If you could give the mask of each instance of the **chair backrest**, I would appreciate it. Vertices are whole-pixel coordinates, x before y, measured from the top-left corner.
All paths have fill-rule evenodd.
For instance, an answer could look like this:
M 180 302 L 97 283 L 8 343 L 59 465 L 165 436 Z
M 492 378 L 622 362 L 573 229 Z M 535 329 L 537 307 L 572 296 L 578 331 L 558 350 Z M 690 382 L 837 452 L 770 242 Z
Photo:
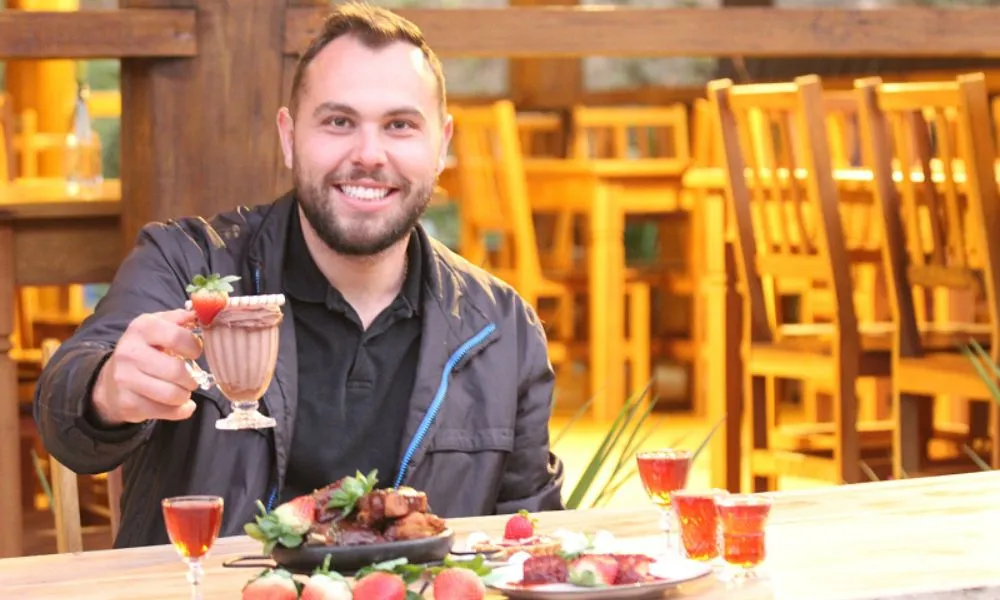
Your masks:
M 53 498 L 57 547 L 59 553 L 83 551 L 83 539 L 77 474 L 49 455 L 50 475 Z M 121 466 L 107 474 L 108 494 L 112 543 L 117 536 L 120 524 L 120 501 L 122 493 L 122 483 Z M 44 368 L 61 345 L 59 341 L 49 338 L 41 342 L 41 363 Z
M 537 291 L 532 288 L 541 280 L 542 272 L 531 209 L 528 196 L 516 115 L 513 104 L 506 99 L 484 106 L 452 108 L 455 126 L 454 147 L 461 191 L 460 205 L 462 234 L 461 253 L 471 262 L 483 266 L 515 287 L 522 294 L 531 298 Z M 492 236 L 498 244 L 491 249 L 486 239 Z
M 985 299 L 994 355 L 1000 338 L 1000 304 L 997 297 L 1000 285 L 1000 202 L 995 175 L 996 148 L 991 139 L 990 113 L 984 74 L 960 75 L 955 81 L 885 84 L 875 77 L 856 81 L 866 161 L 873 169 L 876 196 L 884 226 L 883 253 L 889 291 L 899 330 L 899 341 L 903 355 L 918 355 L 921 350 L 913 292 L 964 290 Z
M 684 104 L 677 103 L 669 106 L 611 107 L 595 107 L 575 106 L 572 113 L 572 138 L 571 157 L 581 159 L 670 158 L 689 163 L 691 156 L 688 109 Z
M 774 325 L 782 323 L 772 304 L 766 303 L 763 279 L 770 279 L 779 291 L 782 279 L 806 280 L 828 284 L 835 303 L 836 342 L 845 353 L 858 348 L 857 321 L 839 208 L 839 194 L 833 178 L 821 82 L 817 76 L 803 76 L 790 83 L 735 86 L 730 80 L 717 80 L 708 84 L 709 99 L 718 125 L 726 174 L 726 192 L 737 238 L 736 253 L 740 274 L 749 301 L 750 341 L 767 342 L 775 338 Z

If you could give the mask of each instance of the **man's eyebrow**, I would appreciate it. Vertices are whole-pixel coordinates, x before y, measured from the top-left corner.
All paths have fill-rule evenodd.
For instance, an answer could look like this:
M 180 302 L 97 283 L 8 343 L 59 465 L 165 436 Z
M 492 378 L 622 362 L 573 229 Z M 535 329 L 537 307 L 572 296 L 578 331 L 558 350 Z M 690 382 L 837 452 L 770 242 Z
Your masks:
M 342 113 L 354 116 L 358 116 L 358 111 L 346 104 L 335 102 L 325 102 L 318 105 L 313 112 L 314 116 L 318 116 L 322 113 L 329 112 L 335 112 Z
M 360 114 L 356 109 L 349 105 L 337 102 L 330 101 L 319 104 L 313 112 L 314 117 L 327 113 L 338 113 L 350 116 L 356 117 Z M 410 106 L 403 106 L 391 109 L 384 114 L 388 117 L 404 117 L 418 118 L 422 120 L 426 120 L 424 113 L 416 107 Z
M 410 117 L 416 117 L 423 120 L 426 120 L 424 113 L 416 107 L 404 106 L 387 111 L 386 116 L 395 117 L 401 117 L 405 116 Z

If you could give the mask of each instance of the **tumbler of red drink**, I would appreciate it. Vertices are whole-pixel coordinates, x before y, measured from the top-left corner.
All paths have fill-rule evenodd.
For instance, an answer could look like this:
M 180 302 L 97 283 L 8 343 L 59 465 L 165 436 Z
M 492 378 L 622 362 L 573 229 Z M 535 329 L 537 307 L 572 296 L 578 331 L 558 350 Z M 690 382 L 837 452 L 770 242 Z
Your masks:
M 163 499 L 162 504 L 164 519 L 168 535 L 177 552 L 189 566 L 188 579 L 191 584 L 192 599 L 200 600 L 203 571 L 200 559 L 207 554 L 214 544 L 221 527 L 223 511 L 223 498 L 216 496 L 181 496 Z
M 671 493 L 671 502 L 675 517 L 679 526 L 679 535 L 684 553 L 690 559 L 701 561 L 709 561 L 719 556 L 718 533 L 718 513 L 716 505 L 716 497 L 730 493 L 721 489 L 712 489 L 708 490 L 677 490 Z
M 766 557 L 766 538 L 765 531 L 771 508 L 771 499 L 766 496 L 751 494 L 718 495 L 715 499 L 719 522 L 719 529 L 722 547 L 721 552 L 724 561 L 738 570 L 736 576 L 740 578 L 751 576 L 755 573 L 754 569 L 762 563 Z
M 661 511 L 661 529 L 667 532 L 671 531 L 670 520 L 671 493 L 686 486 L 691 463 L 692 453 L 686 450 L 663 449 L 639 452 L 636 456 L 638 471 L 644 487 L 648 495 Z

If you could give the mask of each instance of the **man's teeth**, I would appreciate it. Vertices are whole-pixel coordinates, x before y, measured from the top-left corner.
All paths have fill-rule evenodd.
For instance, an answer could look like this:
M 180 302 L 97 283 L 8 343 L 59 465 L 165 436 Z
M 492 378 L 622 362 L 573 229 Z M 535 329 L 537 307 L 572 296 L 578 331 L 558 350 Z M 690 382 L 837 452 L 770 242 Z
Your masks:
M 378 188 L 344 185 L 339 187 L 345 194 L 355 199 L 371 201 L 379 200 L 385 197 L 391 191 L 387 188 Z

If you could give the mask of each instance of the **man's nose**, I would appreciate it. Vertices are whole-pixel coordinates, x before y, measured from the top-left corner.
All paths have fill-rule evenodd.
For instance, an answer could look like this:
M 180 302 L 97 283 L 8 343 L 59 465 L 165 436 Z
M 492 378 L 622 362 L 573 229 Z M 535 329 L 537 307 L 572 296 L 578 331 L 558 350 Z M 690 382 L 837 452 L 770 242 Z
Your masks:
M 364 127 L 359 129 L 354 150 L 353 160 L 356 165 L 366 167 L 376 167 L 384 165 L 386 161 L 386 153 L 380 129 Z

